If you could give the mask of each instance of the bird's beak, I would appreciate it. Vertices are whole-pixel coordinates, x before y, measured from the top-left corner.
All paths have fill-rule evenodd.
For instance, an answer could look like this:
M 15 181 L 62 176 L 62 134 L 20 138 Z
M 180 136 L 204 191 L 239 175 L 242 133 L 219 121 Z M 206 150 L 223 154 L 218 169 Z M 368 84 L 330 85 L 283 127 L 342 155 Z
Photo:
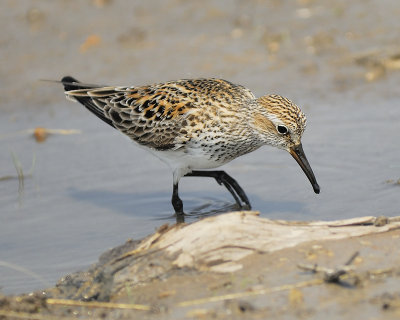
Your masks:
M 318 194 L 320 193 L 320 189 L 310 165 L 306 157 L 301 143 L 297 144 L 299 145 L 295 145 L 287 150 L 289 151 L 289 152 L 292 156 L 297 162 L 300 166 L 308 178 L 313 188 L 315 193 Z

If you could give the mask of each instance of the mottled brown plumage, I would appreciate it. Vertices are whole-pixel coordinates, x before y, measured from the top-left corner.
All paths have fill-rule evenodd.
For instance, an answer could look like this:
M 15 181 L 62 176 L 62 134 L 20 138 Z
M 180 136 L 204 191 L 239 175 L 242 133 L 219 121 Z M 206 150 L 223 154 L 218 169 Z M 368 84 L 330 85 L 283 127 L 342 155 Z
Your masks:
M 267 95 L 257 99 L 249 89 L 222 79 L 196 79 L 180 80 L 144 86 L 120 87 L 97 87 L 80 83 L 68 76 L 62 79 L 68 97 L 78 101 L 100 118 L 161 158 L 174 170 L 174 189 L 173 204 L 177 213 L 182 212 L 182 205 L 177 193 L 179 179 L 185 175 L 207 175 L 194 169 L 215 168 L 244 154 L 255 150 L 263 145 L 271 145 L 289 151 L 305 172 L 313 185 L 315 192 L 319 193 L 319 187 L 301 148 L 301 138 L 306 125 L 306 118 L 302 111 L 291 101 L 279 95 Z M 233 179 L 229 183 L 225 173 L 223 178 L 212 175 L 219 182 L 224 184 L 240 204 L 238 197 L 249 206 L 249 202 L 244 192 Z
M 218 117 L 223 123 L 228 121 L 232 116 L 228 110 L 239 106 L 246 100 L 254 99 L 253 93 L 241 86 L 235 85 L 225 80 L 213 79 L 198 79 L 194 80 L 182 80 L 146 86 L 134 87 L 109 87 L 82 89 L 67 91 L 66 94 L 71 97 L 90 97 L 97 108 L 103 112 L 105 117 L 111 120 L 114 127 L 121 131 L 140 144 L 159 150 L 176 149 L 180 145 L 186 143 L 196 136 L 196 130 L 203 130 L 207 128 L 219 127 L 223 132 L 218 120 L 212 120 Z

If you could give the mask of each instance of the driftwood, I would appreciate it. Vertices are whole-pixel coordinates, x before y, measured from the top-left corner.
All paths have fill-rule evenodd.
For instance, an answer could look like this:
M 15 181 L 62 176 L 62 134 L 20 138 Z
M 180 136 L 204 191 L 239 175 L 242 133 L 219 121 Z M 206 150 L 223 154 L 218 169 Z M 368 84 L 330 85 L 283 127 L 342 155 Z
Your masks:
M 162 227 L 153 235 L 143 240 L 135 250 L 127 253 L 119 259 L 150 251 L 163 251 L 168 255 L 174 257 L 173 265 L 180 267 L 187 267 L 218 272 L 231 272 L 241 269 L 242 265 L 239 260 L 254 252 L 272 252 L 311 241 L 333 240 L 384 232 L 395 229 L 400 228 L 400 219 L 396 218 L 376 217 L 371 216 L 335 221 L 297 222 L 291 222 L 279 220 L 271 220 L 259 217 L 259 213 L 255 211 L 241 211 L 207 218 L 189 225 L 178 225 L 170 228 Z
M 56 290 L 48 291 L 49 297 L 58 298 L 91 301 L 114 301 L 114 297 L 125 293 L 127 287 L 136 288 L 147 284 L 157 279 L 168 278 L 180 269 L 197 270 L 203 272 L 231 273 L 242 269 L 247 257 L 254 253 L 272 253 L 282 249 L 294 247 L 309 242 L 345 239 L 377 233 L 381 233 L 400 228 L 400 221 L 398 217 L 393 218 L 379 217 L 363 217 L 336 221 L 292 222 L 262 218 L 254 211 L 242 211 L 209 217 L 188 225 L 180 224 L 171 226 L 165 225 L 161 227 L 152 235 L 138 242 L 129 242 L 106 253 L 101 257 L 99 263 L 86 272 L 76 274 L 70 277 L 63 278 L 57 285 Z M 327 276 L 338 281 L 343 272 L 338 269 L 347 271 L 348 267 L 335 269 L 333 273 L 324 269 Z M 314 272 L 319 272 L 322 267 L 304 266 Z
M 86 272 L 78 273 L 70 277 L 63 278 L 57 285 L 56 290 L 49 291 L 49 296 L 55 298 L 63 298 L 85 300 L 109 301 L 120 292 L 125 292 L 127 287 L 132 288 L 143 285 L 159 278 L 167 278 L 180 268 L 184 268 L 210 272 L 227 273 L 238 271 L 243 268 L 244 258 L 253 253 L 270 253 L 313 241 L 336 240 L 384 232 L 400 228 L 400 218 L 370 217 L 365 217 L 329 222 L 292 222 L 262 218 L 254 211 L 242 211 L 209 217 L 188 225 L 180 224 L 171 226 L 165 225 L 161 227 L 152 235 L 140 241 L 135 242 L 129 241 L 122 246 L 113 249 L 103 255 L 98 263 Z

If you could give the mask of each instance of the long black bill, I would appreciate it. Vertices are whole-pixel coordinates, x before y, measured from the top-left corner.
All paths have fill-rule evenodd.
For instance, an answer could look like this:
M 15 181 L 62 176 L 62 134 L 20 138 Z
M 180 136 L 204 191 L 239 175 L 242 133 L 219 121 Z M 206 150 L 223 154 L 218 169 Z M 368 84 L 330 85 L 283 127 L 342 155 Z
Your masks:
M 297 162 L 300 166 L 308 178 L 313 188 L 315 193 L 318 194 L 320 193 L 320 189 L 310 165 L 307 159 L 303 150 L 302 144 L 301 143 L 297 145 L 296 145 L 289 149 L 289 151 L 292 156 Z

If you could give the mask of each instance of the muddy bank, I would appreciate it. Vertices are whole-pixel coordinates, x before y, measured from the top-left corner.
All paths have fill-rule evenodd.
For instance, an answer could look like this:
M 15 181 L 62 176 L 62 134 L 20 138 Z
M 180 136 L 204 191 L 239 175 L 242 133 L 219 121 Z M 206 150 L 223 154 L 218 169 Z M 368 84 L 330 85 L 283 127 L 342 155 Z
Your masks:
M 320 318 L 329 314 L 332 318 L 351 319 L 358 318 L 375 319 L 389 319 L 400 315 L 400 251 L 398 244 L 400 233 L 400 223 L 397 218 L 379 218 L 369 217 L 329 222 L 316 222 L 308 223 L 277 221 L 260 218 L 253 212 L 235 212 L 219 216 L 207 218 L 187 226 L 163 226 L 155 233 L 141 241 L 132 240 L 101 255 L 98 262 L 87 270 L 63 277 L 55 287 L 27 295 L 0 298 L 0 315 L 7 319 L 21 318 L 42 319 L 58 318 L 105 319 L 178 319 L 191 318 L 196 319 L 269 318 Z M 210 236 L 203 236 L 206 230 Z

